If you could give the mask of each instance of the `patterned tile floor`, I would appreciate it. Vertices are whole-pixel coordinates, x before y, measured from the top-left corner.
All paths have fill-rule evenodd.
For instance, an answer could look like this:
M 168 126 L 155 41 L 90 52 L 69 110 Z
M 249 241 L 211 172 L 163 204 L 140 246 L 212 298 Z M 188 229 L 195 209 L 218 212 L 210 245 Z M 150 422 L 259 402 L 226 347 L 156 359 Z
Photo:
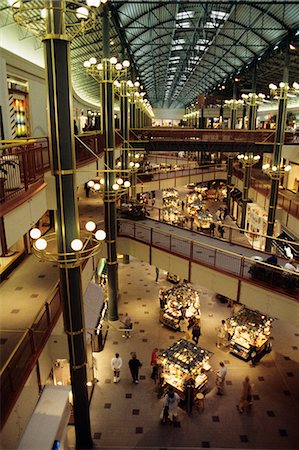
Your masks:
M 211 372 L 204 410 L 200 415 L 196 410 L 190 417 L 180 409 L 180 427 L 162 426 L 159 420 L 162 404 L 157 398 L 154 385 L 151 379 L 150 355 L 154 346 L 163 349 L 169 346 L 182 335 L 159 324 L 159 306 L 158 297 L 159 287 L 170 286 L 162 273 L 159 282 L 155 283 L 155 268 L 133 259 L 129 265 L 119 264 L 120 292 L 119 313 L 124 314 L 127 310 L 135 322 L 131 340 L 123 339 L 116 322 L 111 324 L 104 352 L 95 354 L 96 376 L 99 381 L 95 387 L 91 403 L 91 423 L 95 447 L 103 449 L 186 449 L 197 448 L 298 449 L 299 445 L 299 330 L 276 319 L 273 324 L 273 351 L 254 367 L 215 347 L 215 328 L 230 312 L 229 308 L 214 300 L 214 296 L 203 288 L 201 300 L 202 322 L 202 335 L 199 344 L 214 353 L 211 362 L 213 368 L 217 368 L 220 360 L 224 360 L 228 368 L 228 373 L 224 397 L 215 396 L 215 377 Z M 1 336 L 0 349 L 2 359 L 5 347 L 12 349 L 18 336 L 15 330 L 24 330 L 30 325 L 57 280 L 57 268 L 39 261 L 33 255 L 28 257 L 11 276 L 1 284 L 0 321 L 1 330 L 8 333 Z M 247 374 L 254 384 L 254 404 L 250 415 L 239 415 L 236 409 L 241 390 L 242 381 Z M 132 383 L 128 366 L 131 351 L 136 351 L 143 364 L 138 385 Z M 116 351 L 120 351 L 123 361 L 120 384 L 113 384 L 110 361 Z M 95 198 L 84 200 L 85 210 L 91 207 L 98 217 L 102 217 L 101 206 Z M 68 427 L 70 448 L 74 448 L 74 427 Z M 198 280 L 198 287 L 204 283 Z
M 155 268 L 132 258 L 129 265 L 119 264 L 120 289 L 119 312 L 120 318 L 126 311 L 131 315 L 134 325 L 131 339 L 125 339 L 117 329 L 118 323 L 111 323 L 104 351 L 95 354 L 96 370 L 95 375 L 99 381 L 95 387 L 91 403 L 91 423 L 95 447 L 103 449 L 159 449 L 224 448 L 265 449 L 298 449 L 299 435 L 299 374 L 298 329 L 280 321 L 274 321 L 272 336 L 273 350 L 254 367 L 224 351 L 218 349 L 215 344 L 215 327 L 219 325 L 221 319 L 230 316 L 230 309 L 216 300 L 213 294 L 201 288 L 202 335 L 198 344 L 214 353 L 211 359 L 212 368 L 217 369 L 220 361 L 224 361 L 228 368 L 228 372 L 224 396 L 220 397 L 216 395 L 214 373 L 210 372 L 204 410 L 201 414 L 195 410 L 189 417 L 184 410 L 179 410 L 180 426 L 162 425 L 159 419 L 162 408 L 162 400 L 158 399 L 153 382 L 150 377 L 151 372 L 150 359 L 152 348 L 157 347 L 163 350 L 183 335 L 161 325 L 158 320 L 159 314 L 158 292 L 160 287 L 170 286 L 162 272 L 159 282 L 155 283 Z M 240 415 L 236 408 L 241 391 L 242 382 L 246 375 L 250 377 L 253 387 L 254 400 L 250 414 Z M 140 373 L 140 381 L 138 385 L 132 383 L 128 366 L 131 351 L 135 351 L 143 364 Z M 120 383 L 113 384 L 110 362 L 115 352 L 119 352 L 123 360 Z M 70 449 L 74 430 L 69 429 Z M 129 286 L 127 279 L 133 281 Z

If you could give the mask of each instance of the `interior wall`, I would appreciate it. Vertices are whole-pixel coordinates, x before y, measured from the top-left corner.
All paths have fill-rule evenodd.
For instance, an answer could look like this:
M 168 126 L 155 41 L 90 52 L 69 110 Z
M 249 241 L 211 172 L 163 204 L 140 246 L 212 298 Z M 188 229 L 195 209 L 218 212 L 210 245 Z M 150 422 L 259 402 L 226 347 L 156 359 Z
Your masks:
M 29 420 L 34 410 L 39 397 L 39 390 L 36 370 L 34 369 L 28 379 L 6 423 L 1 432 L 1 449 L 16 449 Z

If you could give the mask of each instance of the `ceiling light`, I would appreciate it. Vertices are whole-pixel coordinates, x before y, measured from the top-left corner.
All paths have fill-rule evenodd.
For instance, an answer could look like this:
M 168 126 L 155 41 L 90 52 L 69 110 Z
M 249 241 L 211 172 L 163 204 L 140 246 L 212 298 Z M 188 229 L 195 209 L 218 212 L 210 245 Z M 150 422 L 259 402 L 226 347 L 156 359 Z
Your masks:
M 78 19 L 87 19 L 88 17 L 89 12 L 87 8 L 85 7 L 78 7 L 76 11 L 76 15 Z
M 96 224 L 92 221 L 88 221 L 85 226 L 86 230 L 91 232 L 95 230 L 96 226 Z
M 30 237 L 33 239 L 39 239 L 41 235 L 41 231 L 37 228 L 34 228 L 30 230 Z
M 101 2 L 101 0 L 86 0 L 87 5 L 90 7 L 95 7 L 95 8 L 99 7 L 99 6 Z
M 73 241 L 72 239 L 70 246 L 71 244 L 71 248 L 75 251 L 79 251 L 81 250 L 83 246 L 83 242 L 79 239 L 74 239 Z
M 106 238 L 106 234 L 104 230 L 98 230 L 95 234 L 95 238 L 100 241 L 104 240 Z

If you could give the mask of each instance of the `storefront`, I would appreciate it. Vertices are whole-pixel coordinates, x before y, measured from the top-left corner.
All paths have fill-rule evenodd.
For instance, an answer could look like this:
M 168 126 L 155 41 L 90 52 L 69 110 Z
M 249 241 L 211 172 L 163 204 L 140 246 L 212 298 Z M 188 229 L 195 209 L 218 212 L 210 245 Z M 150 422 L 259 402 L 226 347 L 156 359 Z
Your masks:
M 255 203 L 247 203 L 246 225 L 247 232 L 246 235 L 249 241 L 255 249 L 264 250 L 266 240 L 265 236 L 267 233 L 267 226 L 268 216 L 265 210 Z M 274 230 L 274 236 L 277 236 L 281 231 L 280 223 L 277 221 L 275 221 Z
M 198 391 L 203 390 L 208 380 L 207 374 L 211 368 L 209 360 L 213 354 L 210 352 L 195 345 L 191 342 L 184 339 L 180 339 L 168 348 L 158 355 L 157 363 L 160 365 L 160 381 L 163 387 L 173 387 L 183 400 L 185 397 L 187 385 L 192 383 L 194 387 L 194 396 Z
M 160 289 L 159 298 L 161 311 L 160 312 L 160 322 L 169 327 L 179 332 L 185 325 L 185 321 L 188 321 L 188 325 L 191 327 L 195 320 L 199 320 L 201 315 L 200 310 L 200 293 L 187 285 L 179 285 L 166 290 Z
M 270 351 L 271 345 L 269 340 L 270 336 L 272 319 L 269 317 L 257 311 L 248 309 L 244 307 L 237 313 L 226 320 L 229 336 L 230 352 L 235 355 L 247 361 L 260 359 L 264 354 Z

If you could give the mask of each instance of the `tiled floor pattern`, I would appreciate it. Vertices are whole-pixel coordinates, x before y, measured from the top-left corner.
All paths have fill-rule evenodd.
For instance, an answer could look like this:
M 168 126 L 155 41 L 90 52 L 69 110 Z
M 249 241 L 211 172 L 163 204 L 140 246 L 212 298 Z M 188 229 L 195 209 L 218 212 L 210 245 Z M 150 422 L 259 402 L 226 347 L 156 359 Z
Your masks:
M 298 449 L 299 435 L 298 423 L 299 411 L 299 352 L 293 348 L 299 343 L 298 330 L 280 321 L 274 321 L 273 330 L 273 350 L 255 367 L 215 347 L 215 327 L 219 325 L 221 319 L 230 315 L 230 309 L 215 300 L 213 296 L 204 289 L 201 296 L 202 336 L 198 344 L 214 353 L 211 362 L 212 368 L 217 369 L 220 360 L 224 360 L 228 370 L 224 397 L 217 396 L 215 390 L 215 375 L 211 371 L 205 402 L 205 409 L 201 414 L 194 410 L 190 417 L 183 410 L 179 410 L 180 426 L 162 425 L 159 419 L 162 408 L 162 400 L 157 398 L 154 384 L 150 377 L 151 369 L 149 362 L 152 349 L 156 347 L 162 349 L 169 346 L 182 335 L 163 326 L 158 322 L 159 311 L 158 292 L 160 287 L 170 286 L 162 273 L 159 282 L 155 283 L 155 268 L 131 259 L 130 265 L 119 264 L 120 290 L 119 313 L 129 312 L 134 322 L 131 340 L 123 338 L 117 328 L 117 323 L 112 323 L 104 350 L 95 355 L 96 365 L 95 376 L 99 381 L 95 387 L 91 405 L 91 422 L 95 447 L 105 449 L 152 449 L 225 448 Z M 240 415 L 236 408 L 241 391 L 242 381 L 247 374 L 253 383 L 253 404 L 251 413 Z M 140 371 L 140 381 L 138 385 L 132 383 L 128 366 L 131 351 L 136 351 L 143 365 Z M 111 358 L 117 350 L 123 359 L 120 384 L 112 383 Z M 132 285 L 127 285 L 128 274 L 132 275 Z M 69 435 L 73 436 L 73 430 L 69 430 Z

